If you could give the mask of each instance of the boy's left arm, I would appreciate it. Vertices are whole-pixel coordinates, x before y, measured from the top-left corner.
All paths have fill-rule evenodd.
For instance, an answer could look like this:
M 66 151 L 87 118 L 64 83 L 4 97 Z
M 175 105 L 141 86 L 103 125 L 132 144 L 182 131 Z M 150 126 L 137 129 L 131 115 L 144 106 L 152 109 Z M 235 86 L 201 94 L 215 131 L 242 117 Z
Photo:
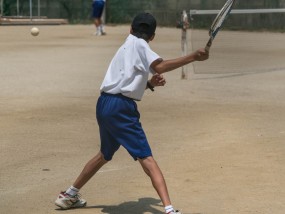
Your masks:
M 191 63 L 195 61 L 203 61 L 209 58 L 209 52 L 204 49 L 206 48 L 201 48 L 194 52 L 185 56 L 180 57 L 173 59 L 165 60 L 159 59 L 154 61 L 151 65 L 152 70 L 160 74 L 174 70 L 187 64 Z

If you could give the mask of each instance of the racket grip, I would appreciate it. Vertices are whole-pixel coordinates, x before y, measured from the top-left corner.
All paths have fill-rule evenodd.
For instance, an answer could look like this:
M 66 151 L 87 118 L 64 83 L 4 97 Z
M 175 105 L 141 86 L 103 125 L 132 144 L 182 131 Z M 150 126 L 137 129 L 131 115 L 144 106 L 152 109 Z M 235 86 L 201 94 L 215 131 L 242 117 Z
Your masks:
M 212 44 L 212 38 L 210 38 L 206 45 L 205 49 L 208 53 Z

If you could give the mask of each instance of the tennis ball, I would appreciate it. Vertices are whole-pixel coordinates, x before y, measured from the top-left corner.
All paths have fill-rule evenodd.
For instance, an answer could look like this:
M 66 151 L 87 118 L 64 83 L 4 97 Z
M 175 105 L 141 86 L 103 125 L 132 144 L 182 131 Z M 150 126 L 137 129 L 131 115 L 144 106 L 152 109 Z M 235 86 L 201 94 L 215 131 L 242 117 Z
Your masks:
M 37 27 L 33 27 L 31 30 L 31 34 L 34 36 L 38 36 L 40 31 L 39 30 Z

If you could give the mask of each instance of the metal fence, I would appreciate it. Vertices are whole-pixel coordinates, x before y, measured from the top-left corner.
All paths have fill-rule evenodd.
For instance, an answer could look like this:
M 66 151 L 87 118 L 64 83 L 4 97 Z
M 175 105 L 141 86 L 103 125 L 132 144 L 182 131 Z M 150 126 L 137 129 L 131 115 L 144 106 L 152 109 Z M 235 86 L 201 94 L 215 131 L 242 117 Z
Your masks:
M 175 26 L 180 17 L 182 11 L 184 10 L 189 11 L 195 9 L 219 9 L 224 4 L 225 0 L 145 0 L 106 0 L 106 17 L 105 21 L 108 23 L 130 23 L 135 14 L 142 11 L 147 11 L 152 13 L 157 19 L 159 26 Z M 31 12 L 33 16 L 46 16 L 49 18 L 61 18 L 68 19 L 70 23 L 90 23 L 91 14 L 92 0 L 14 0 L 0 0 L 1 4 L 1 12 L 2 16 L 31 16 Z M 238 1 L 234 8 L 239 9 L 275 8 L 285 8 L 285 0 L 251 0 L 249 1 Z M 277 20 L 271 20 L 268 24 L 274 27 L 276 22 L 276 27 L 280 28 L 280 22 L 285 23 L 284 16 L 281 15 Z M 264 17 L 254 17 L 254 20 L 264 20 Z M 32 2 L 32 9 L 30 3 L 30 2 Z M 203 27 L 203 23 L 201 23 L 201 27 Z

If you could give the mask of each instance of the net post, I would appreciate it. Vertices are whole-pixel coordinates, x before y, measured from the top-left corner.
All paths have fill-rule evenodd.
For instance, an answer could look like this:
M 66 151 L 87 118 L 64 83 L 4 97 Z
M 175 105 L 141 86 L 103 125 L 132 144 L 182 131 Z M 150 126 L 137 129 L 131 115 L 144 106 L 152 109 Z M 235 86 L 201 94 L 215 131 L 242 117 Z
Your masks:
M 181 25 L 182 23 L 181 30 L 181 42 L 182 56 L 186 56 L 188 53 L 188 34 L 187 29 L 189 28 L 189 24 L 188 17 L 186 10 L 183 10 L 181 16 Z M 189 66 L 185 65 L 183 67 L 182 65 L 181 78 L 182 79 L 188 79 L 188 67 Z

